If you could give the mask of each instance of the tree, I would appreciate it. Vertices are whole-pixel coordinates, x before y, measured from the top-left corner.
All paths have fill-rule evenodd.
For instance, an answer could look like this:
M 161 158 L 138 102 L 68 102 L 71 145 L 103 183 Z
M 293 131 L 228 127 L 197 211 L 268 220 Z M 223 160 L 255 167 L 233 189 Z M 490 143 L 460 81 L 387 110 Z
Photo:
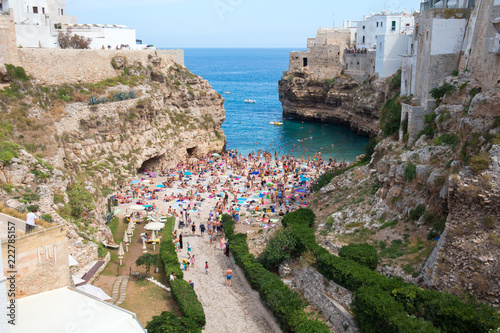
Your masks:
M 139 266 L 145 266 L 146 268 L 146 274 L 149 275 L 150 270 L 150 266 L 157 265 L 159 261 L 159 257 L 158 254 L 144 254 L 136 260 L 136 265 Z
M 66 32 L 59 31 L 58 36 L 58 43 L 62 49 L 89 49 L 93 38 L 88 38 L 83 36 L 72 33 L 71 28 L 67 28 Z

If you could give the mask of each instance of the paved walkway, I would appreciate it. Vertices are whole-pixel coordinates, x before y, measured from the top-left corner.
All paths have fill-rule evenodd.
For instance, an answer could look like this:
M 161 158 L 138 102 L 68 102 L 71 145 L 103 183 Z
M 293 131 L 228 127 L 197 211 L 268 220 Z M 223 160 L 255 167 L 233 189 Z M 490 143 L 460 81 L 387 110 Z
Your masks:
M 207 322 L 204 332 L 208 333 L 225 332 L 229 333 L 238 332 L 282 332 L 274 318 L 262 304 L 257 293 L 251 289 L 242 273 L 230 259 L 224 255 L 218 247 L 219 242 L 209 245 L 208 236 L 201 238 L 198 231 L 196 237 L 188 236 L 184 237 L 184 249 L 178 255 L 180 259 L 187 258 L 187 242 L 191 243 L 192 251 L 196 259 L 195 265 L 188 270 L 184 275 L 185 280 L 194 282 L 196 292 L 204 308 Z M 226 279 L 225 274 L 229 264 L 233 271 L 232 288 L 225 285 Z M 204 271 L 205 261 L 208 261 L 209 272 L 206 276 Z M 185 228 L 180 230 L 187 234 L 189 230 Z
M 112 298 L 111 303 L 117 305 L 117 306 L 121 304 L 125 301 L 126 297 L 126 291 L 129 279 L 129 276 L 119 276 L 113 286 L 112 293 Z

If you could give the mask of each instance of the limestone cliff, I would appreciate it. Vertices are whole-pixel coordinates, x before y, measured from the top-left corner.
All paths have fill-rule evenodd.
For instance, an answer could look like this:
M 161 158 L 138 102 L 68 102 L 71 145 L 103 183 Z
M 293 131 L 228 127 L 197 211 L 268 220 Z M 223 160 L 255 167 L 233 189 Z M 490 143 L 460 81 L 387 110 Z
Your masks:
M 378 133 L 379 128 L 380 109 L 390 92 L 389 87 L 390 80 L 373 80 L 369 79 L 363 82 L 357 81 L 348 76 L 341 75 L 329 80 L 320 81 L 313 79 L 308 72 L 302 71 L 288 72 L 288 76 L 283 77 L 279 83 L 279 97 L 283 107 L 283 115 L 287 117 L 338 124 L 349 127 L 355 133 L 374 136 Z
M 438 106 L 425 120 L 425 127 L 415 144 L 410 145 L 402 139 L 397 141 L 396 135 L 388 136 L 379 135 L 379 141 L 369 164 L 352 169 L 334 179 L 315 196 L 312 206 L 319 218 L 318 237 L 325 246 L 334 252 L 347 243 L 356 242 L 368 242 L 377 248 L 381 257 L 380 272 L 397 276 L 420 285 L 447 291 L 459 295 L 471 293 L 478 299 L 500 307 L 500 267 L 496 259 L 500 254 L 500 202 L 499 198 L 500 188 L 500 87 L 481 92 L 478 83 L 465 72 L 456 77 L 448 77 L 439 89 L 448 91 L 438 102 Z M 404 121 L 401 125 L 402 132 L 406 132 Z
M 206 81 L 190 72 L 185 67 L 149 54 L 146 62 L 129 60 L 124 56 L 115 56 L 106 64 L 115 71 L 116 76 L 97 82 L 61 83 L 56 85 L 44 85 L 40 79 L 30 79 L 20 67 L 6 66 L 2 72 L 4 80 L 12 81 L 0 94 L 0 194 L 1 200 L 16 208 L 23 209 L 30 205 L 39 206 L 41 214 L 57 222 L 67 223 L 70 251 L 80 263 L 79 269 L 97 258 L 97 246 L 88 240 L 97 242 L 110 232 L 105 224 L 106 198 L 120 184 L 127 184 L 141 169 L 175 165 L 181 160 L 210 152 L 222 152 L 226 142 L 221 126 L 225 118 L 224 100 Z

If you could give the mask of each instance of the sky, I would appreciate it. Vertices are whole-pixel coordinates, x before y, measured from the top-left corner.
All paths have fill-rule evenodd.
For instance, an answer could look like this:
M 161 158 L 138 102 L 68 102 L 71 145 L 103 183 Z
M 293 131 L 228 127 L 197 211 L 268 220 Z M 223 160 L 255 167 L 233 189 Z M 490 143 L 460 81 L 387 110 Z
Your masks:
M 345 1 L 323 0 L 134 0 L 66 0 L 66 14 L 78 16 L 79 23 L 104 24 L 121 24 L 136 29 L 138 39 L 142 39 L 144 44 L 152 44 L 160 48 L 172 48 L 247 47 L 251 48 L 260 47 L 291 48 L 306 49 L 306 39 L 314 37 L 318 27 L 342 26 L 343 20 L 362 20 L 364 15 L 385 9 L 395 12 L 399 12 L 405 9 L 409 12 L 419 9 L 420 0 L 355 0 Z

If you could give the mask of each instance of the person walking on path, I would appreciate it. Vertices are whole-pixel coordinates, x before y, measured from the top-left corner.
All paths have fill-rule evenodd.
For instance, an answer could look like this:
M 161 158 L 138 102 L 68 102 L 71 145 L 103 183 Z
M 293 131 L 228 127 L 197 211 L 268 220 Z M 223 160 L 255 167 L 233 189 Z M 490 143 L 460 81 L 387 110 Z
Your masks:
M 191 265 L 191 267 L 194 267 L 195 261 L 195 255 L 192 255 L 190 259 Z
M 187 253 L 189 260 L 191 257 L 191 253 L 192 247 L 190 243 L 188 241 L 187 243 Z
M 228 268 L 226 272 L 226 282 L 229 287 L 231 287 L 232 271 L 230 267 L 228 265 Z
M 179 238 L 178 236 L 175 240 L 175 242 L 176 252 L 180 252 L 180 243 Z
M 208 275 L 209 265 L 208 267 L 208 263 L 206 260 L 205 265 L 205 274 Z
M 180 249 L 182 250 L 183 248 L 183 233 L 181 232 L 179 236 Z
M 193 221 L 192 228 L 192 233 L 193 237 L 195 237 L 196 225 Z
M 201 237 L 204 238 L 205 226 L 202 222 L 200 225 L 200 229 Z

